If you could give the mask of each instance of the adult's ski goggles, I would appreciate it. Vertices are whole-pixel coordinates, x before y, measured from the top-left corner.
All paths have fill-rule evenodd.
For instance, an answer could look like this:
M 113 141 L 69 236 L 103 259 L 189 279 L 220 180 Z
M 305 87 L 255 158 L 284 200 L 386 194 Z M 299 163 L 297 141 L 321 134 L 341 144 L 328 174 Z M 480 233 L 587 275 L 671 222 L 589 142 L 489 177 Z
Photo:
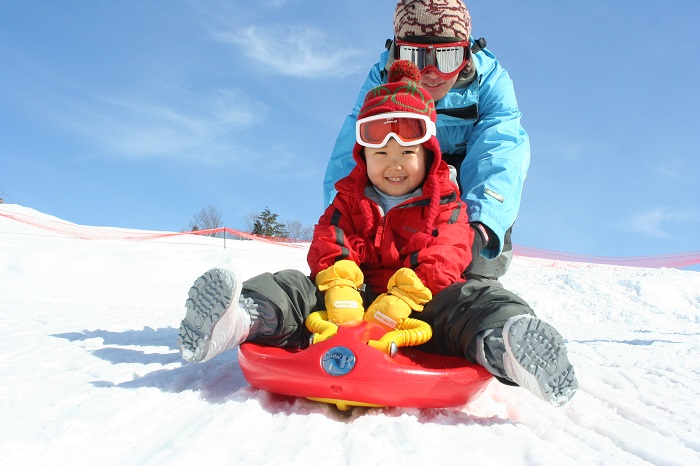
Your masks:
M 436 134 L 436 125 L 428 116 L 407 112 L 390 112 L 363 118 L 356 122 L 356 140 L 361 146 L 372 148 L 380 148 L 386 145 L 391 136 L 402 146 L 412 146 L 424 143 Z
M 394 58 L 398 60 L 407 60 L 411 61 L 417 65 L 421 72 L 430 71 L 435 71 L 445 79 L 450 79 L 463 69 L 470 59 L 470 41 L 464 41 L 434 44 L 418 43 L 413 43 L 396 39 L 394 45 L 395 49 Z

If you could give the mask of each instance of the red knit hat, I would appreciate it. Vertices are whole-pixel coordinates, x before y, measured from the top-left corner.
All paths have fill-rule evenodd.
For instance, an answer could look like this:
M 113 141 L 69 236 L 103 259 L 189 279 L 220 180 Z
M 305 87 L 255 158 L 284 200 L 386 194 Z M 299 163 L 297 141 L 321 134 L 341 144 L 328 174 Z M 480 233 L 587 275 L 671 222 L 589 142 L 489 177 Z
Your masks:
M 430 94 L 420 86 L 421 73 L 419 69 L 411 60 L 398 60 L 390 67 L 386 84 L 378 86 L 368 92 L 358 116 L 358 119 L 379 114 L 398 111 L 416 113 L 429 116 L 432 120 L 436 122 L 435 106 Z
M 394 112 L 409 112 L 427 116 L 434 122 L 438 121 L 434 102 L 428 92 L 420 86 L 421 73 L 417 66 L 409 60 L 398 60 L 392 64 L 388 74 L 388 82 L 373 89 L 368 92 L 357 118 L 359 120 L 363 118 L 380 114 Z M 435 135 L 422 145 L 434 154 L 436 162 L 442 159 L 439 144 Z M 359 162 L 363 159 L 362 152 L 363 146 L 356 142 L 354 149 L 355 160 Z
M 430 116 L 431 121 L 436 122 L 437 118 L 434 101 L 428 92 L 420 86 L 421 72 L 413 62 L 406 60 L 398 60 L 392 64 L 388 74 L 388 82 L 369 91 L 366 96 L 362 107 L 358 115 L 358 120 L 366 117 L 393 112 L 407 112 Z M 434 134 L 428 141 L 422 143 L 423 147 L 434 154 L 432 164 L 428 168 L 423 186 L 423 191 L 431 196 L 431 201 L 428 209 L 425 227 L 426 233 L 431 233 L 438 207 L 440 194 L 439 184 L 435 175 L 439 165 L 442 161 L 441 151 L 437 138 Z M 354 159 L 366 174 L 366 163 L 363 153 L 364 147 L 356 142 L 353 151 Z M 356 188 L 359 199 L 363 199 L 365 184 L 358 184 Z M 415 236 L 428 236 L 423 232 Z

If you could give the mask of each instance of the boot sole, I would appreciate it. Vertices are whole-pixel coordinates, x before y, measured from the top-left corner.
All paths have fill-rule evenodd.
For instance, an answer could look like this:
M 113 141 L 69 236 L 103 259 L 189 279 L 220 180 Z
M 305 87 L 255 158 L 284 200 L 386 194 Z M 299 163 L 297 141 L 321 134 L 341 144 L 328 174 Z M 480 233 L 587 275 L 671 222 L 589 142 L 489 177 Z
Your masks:
M 211 269 L 198 278 L 188 292 L 188 298 L 185 305 L 186 309 L 186 317 L 181 321 L 178 343 L 183 358 L 191 362 L 200 362 L 209 359 L 213 349 L 211 342 L 216 339 L 217 324 L 222 320 L 233 303 L 241 293 L 241 284 L 239 280 L 218 269 Z
M 554 406 L 560 406 L 568 402 L 574 395 L 578 387 L 578 383 L 573 366 L 569 361 L 563 337 L 554 327 L 536 318 L 530 319 L 517 319 L 504 329 L 504 342 L 520 366 L 521 380 L 515 381 Z

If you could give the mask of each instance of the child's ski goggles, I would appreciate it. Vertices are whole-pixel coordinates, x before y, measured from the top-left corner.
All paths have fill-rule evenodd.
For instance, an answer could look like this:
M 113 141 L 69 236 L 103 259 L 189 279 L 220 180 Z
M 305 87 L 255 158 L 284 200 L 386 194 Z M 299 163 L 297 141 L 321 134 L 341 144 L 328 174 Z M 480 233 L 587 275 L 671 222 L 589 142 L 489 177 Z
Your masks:
M 424 143 L 436 134 L 436 125 L 428 116 L 407 112 L 390 112 L 363 118 L 356 122 L 356 140 L 361 146 L 372 148 L 380 148 L 386 145 L 391 136 L 402 146 L 412 146 Z
M 432 70 L 436 72 L 445 79 L 450 79 L 463 69 L 469 60 L 470 55 L 469 48 L 470 44 L 469 41 L 463 41 L 447 43 L 431 44 L 407 42 L 397 39 L 395 41 L 395 54 L 394 58 L 398 60 L 407 60 L 411 61 L 417 65 L 421 72 Z

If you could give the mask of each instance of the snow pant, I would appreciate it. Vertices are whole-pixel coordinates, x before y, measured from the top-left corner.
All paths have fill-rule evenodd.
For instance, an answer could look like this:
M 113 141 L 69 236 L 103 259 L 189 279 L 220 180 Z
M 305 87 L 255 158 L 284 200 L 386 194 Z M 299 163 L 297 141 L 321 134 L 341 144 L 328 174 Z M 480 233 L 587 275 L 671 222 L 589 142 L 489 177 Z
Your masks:
M 434 296 L 432 300 L 425 305 L 422 313 L 415 312 L 410 316 L 429 323 L 433 330 L 433 338 L 419 348 L 424 351 L 446 355 L 462 357 L 476 363 L 476 336 L 483 331 L 493 329 L 502 329 L 508 319 L 515 316 L 526 314 L 535 315 L 531 307 L 521 298 L 504 288 L 498 280 L 474 276 L 470 276 L 465 283 L 456 283 L 449 286 Z
M 415 312 L 410 316 L 428 323 L 433 327 L 433 338 L 420 348 L 429 352 L 462 357 L 476 363 L 476 335 L 485 330 L 502 328 L 508 319 L 516 315 L 535 313 L 526 302 L 513 293 L 507 290 L 496 280 L 473 276 L 464 283 L 455 283 L 434 296 L 421 312 Z M 285 270 L 275 273 L 265 273 L 243 282 L 242 296 L 250 298 L 263 309 L 264 314 L 276 314 L 278 320 L 276 330 L 272 335 L 258 336 L 250 339 L 257 343 L 281 347 L 306 348 L 312 334 L 305 328 L 305 319 L 312 312 L 326 308 L 323 297 L 311 279 L 298 270 Z M 377 297 L 374 293 L 363 291 L 365 308 Z

